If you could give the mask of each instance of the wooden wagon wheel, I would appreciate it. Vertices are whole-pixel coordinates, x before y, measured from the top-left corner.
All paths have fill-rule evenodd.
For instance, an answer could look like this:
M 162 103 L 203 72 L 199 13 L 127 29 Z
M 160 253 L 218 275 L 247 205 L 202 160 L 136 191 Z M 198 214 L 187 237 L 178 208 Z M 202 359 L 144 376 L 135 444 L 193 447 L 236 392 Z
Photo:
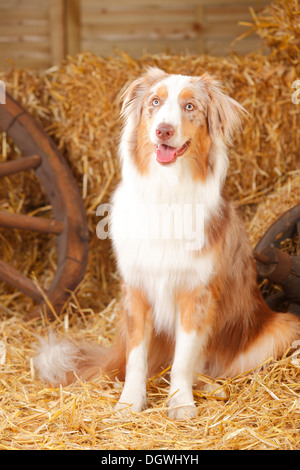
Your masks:
M 33 281 L 0 259 L 0 279 L 20 290 L 40 304 L 25 319 L 30 319 L 39 316 L 43 310 L 49 318 L 53 317 L 52 307 L 58 316 L 69 295 L 78 285 L 82 279 L 87 262 L 88 244 L 88 232 L 86 218 L 84 209 L 77 185 L 66 162 L 50 138 L 36 121 L 10 96 L 6 93 L 6 103 L 0 105 L 0 126 L 20 149 L 23 156 L 19 159 L 5 162 L 0 164 L 0 177 L 26 170 L 33 169 L 45 191 L 53 212 L 54 219 L 49 219 L 5 212 L 0 212 L 0 227 L 14 228 L 52 234 L 57 236 L 58 261 L 56 273 L 46 296 L 42 294 Z
M 298 245 L 300 249 L 300 204 L 297 204 L 283 214 L 272 224 L 259 241 L 254 250 L 254 256 L 256 260 L 256 265 L 258 277 L 260 280 L 266 279 L 270 282 L 276 284 L 281 287 L 281 291 L 266 296 L 265 300 L 273 309 L 281 311 L 286 307 L 288 311 L 300 315 L 300 255 L 291 255 L 281 249 L 281 243 L 287 239 L 291 239 L 294 235 L 298 234 Z

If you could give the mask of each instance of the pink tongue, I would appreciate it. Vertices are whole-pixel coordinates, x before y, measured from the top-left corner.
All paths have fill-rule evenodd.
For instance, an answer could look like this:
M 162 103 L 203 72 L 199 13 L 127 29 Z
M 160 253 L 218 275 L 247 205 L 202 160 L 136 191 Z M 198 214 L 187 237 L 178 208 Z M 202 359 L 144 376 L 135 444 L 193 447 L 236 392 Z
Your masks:
M 176 148 L 170 147 L 163 144 L 160 144 L 156 149 L 156 157 L 158 162 L 163 163 L 169 163 L 173 161 L 175 156 L 176 150 Z

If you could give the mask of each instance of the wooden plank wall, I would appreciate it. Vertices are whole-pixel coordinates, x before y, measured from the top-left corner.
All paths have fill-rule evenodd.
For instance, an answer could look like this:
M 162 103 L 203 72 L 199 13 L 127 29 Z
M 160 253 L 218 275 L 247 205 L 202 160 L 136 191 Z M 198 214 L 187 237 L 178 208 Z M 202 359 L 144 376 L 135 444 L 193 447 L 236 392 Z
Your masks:
M 48 66 L 51 60 L 50 53 L 50 32 L 49 9 L 49 0 L 29 0 L 10 1 L 0 0 L 0 68 L 8 66 L 7 60 L 13 61 L 21 67 L 29 65 L 30 67 L 41 66 Z
M 0 0 L 0 70 L 9 67 L 11 60 L 17 67 L 42 68 L 57 64 L 67 54 L 75 55 L 79 51 L 87 50 L 105 56 L 113 54 L 115 50 L 124 50 L 135 58 L 146 52 L 151 54 L 167 50 L 174 53 L 206 53 L 216 55 L 224 55 L 231 49 L 234 38 L 245 31 L 244 27 L 238 25 L 238 21 L 251 20 L 249 6 L 257 7 L 266 5 L 270 0 L 166 0 L 160 1 L 152 0 Z M 257 37 L 253 36 L 235 45 L 233 49 L 242 54 L 260 47 L 261 43 Z
M 75 54 L 80 51 L 80 10 L 80 0 L 0 0 L 0 70 L 9 67 L 12 62 L 18 67 L 43 68 L 59 63 L 66 54 Z
M 266 0 L 259 1 L 253 0 L 166 0 L 162 1 L 110 0 L 85 0 L 81 5 L 81 47 L 101 55 L 113 54 L 115 48 L 124 50 L 134 57 L 138 57 L 145 52 L 154 53 L 166 50 L 176 53 L 186 52 L 195 53 L 206 53 L 216 55 L 225 55 L 231 47 L 232 41 L 239 35 L 246 31 L 245 27 L 238 25 L 239 21 L 251 21 L 250 6 L 256 7 L 265 5 L 270 2 Z M 254 36 L 235 45 L 234 50 L 241 53 L 245 53 L 260 47 L 261 43 L 258 37 Z

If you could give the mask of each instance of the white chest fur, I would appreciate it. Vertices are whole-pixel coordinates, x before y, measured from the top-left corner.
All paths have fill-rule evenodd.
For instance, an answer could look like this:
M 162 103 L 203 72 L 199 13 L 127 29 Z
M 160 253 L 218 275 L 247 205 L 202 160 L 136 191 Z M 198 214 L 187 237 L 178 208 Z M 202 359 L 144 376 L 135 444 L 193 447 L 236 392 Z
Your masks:
M 172 334 L 175 328 L 176 308 L 175 300 L 177 289 L 194 289 L 199 283 L 207 284 L 213 272 L 213 257 L 209 254 L 200 254 L 198 249 L 203 240 L 204 225 L 219 198 L 218 189 L 209 181 L 202 187 L 192 181 L 189 175 L 185 173 L 179 162 L 172 168 L 158 168 L 155 161 L 153 171 L 146 177 L 140 176 L 132 165 L 125 167 L 123 180 L 114 195 L 110 231 L 114 246 L 120 271 L 125 283 L 143 290 L 154 308 L 155 326 L 158 330 L 164 330 Z

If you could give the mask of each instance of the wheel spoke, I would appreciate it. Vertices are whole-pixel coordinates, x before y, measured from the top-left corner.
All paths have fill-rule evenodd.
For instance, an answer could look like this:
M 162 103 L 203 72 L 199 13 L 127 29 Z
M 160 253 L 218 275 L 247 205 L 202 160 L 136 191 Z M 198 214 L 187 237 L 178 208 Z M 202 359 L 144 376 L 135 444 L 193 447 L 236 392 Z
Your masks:
M 52 319 L 62 312 L 72 291 L 78 286 L 83 277 L 87 263 L 88 253 L 88 230 L 84 206 L 75 180 L 66 161 L 49 136 L 28 112 L 6 92 L 6 104 L 0 106 L 0 130 L 5 131 L 8 136 L 20 150 L 22 158 L 0 163 L 0 177 L 33 168 L 40 183 L 44 190 L 53 212 L 53 220 L 8 212 L 0 212 L 0 226 L 15 229 L 34 231 L 59 235 L 57 239 L 57 268 L 52 282 L 47 293 L 47 300 L 41 297 L 32 281 L 21 275 L 2 262 L 0 268 L 0 278 L 22 290 L 22 284 L 26 285 L 23 291 L 33 294 L 39 303 L 35 310 L 30 313 L 26 319 L 44 315 Z
M 4 162 L 0 164 L 0 177 L 6 176 L 12 174 L 22 171 L 35 168 L 39 166 L 41 162 L 41 157 L 38 155 L 32 155 L 34 156 L 25 157 L 15 160 Z
M 14 214 L 6 212 L 0 212 L 0 227 L 20 229 L 39 232 L 60 235 L 63 231 L 65 226 L 64 222 L 56 220 L 29 216 L 20 214 Z
M 30 279 L 8 264 L 0 260 L 0 280 L 5 282 L 16 288 L 24 293 L 39 303 L 43 300 L 43 296 L 31 279 Z

